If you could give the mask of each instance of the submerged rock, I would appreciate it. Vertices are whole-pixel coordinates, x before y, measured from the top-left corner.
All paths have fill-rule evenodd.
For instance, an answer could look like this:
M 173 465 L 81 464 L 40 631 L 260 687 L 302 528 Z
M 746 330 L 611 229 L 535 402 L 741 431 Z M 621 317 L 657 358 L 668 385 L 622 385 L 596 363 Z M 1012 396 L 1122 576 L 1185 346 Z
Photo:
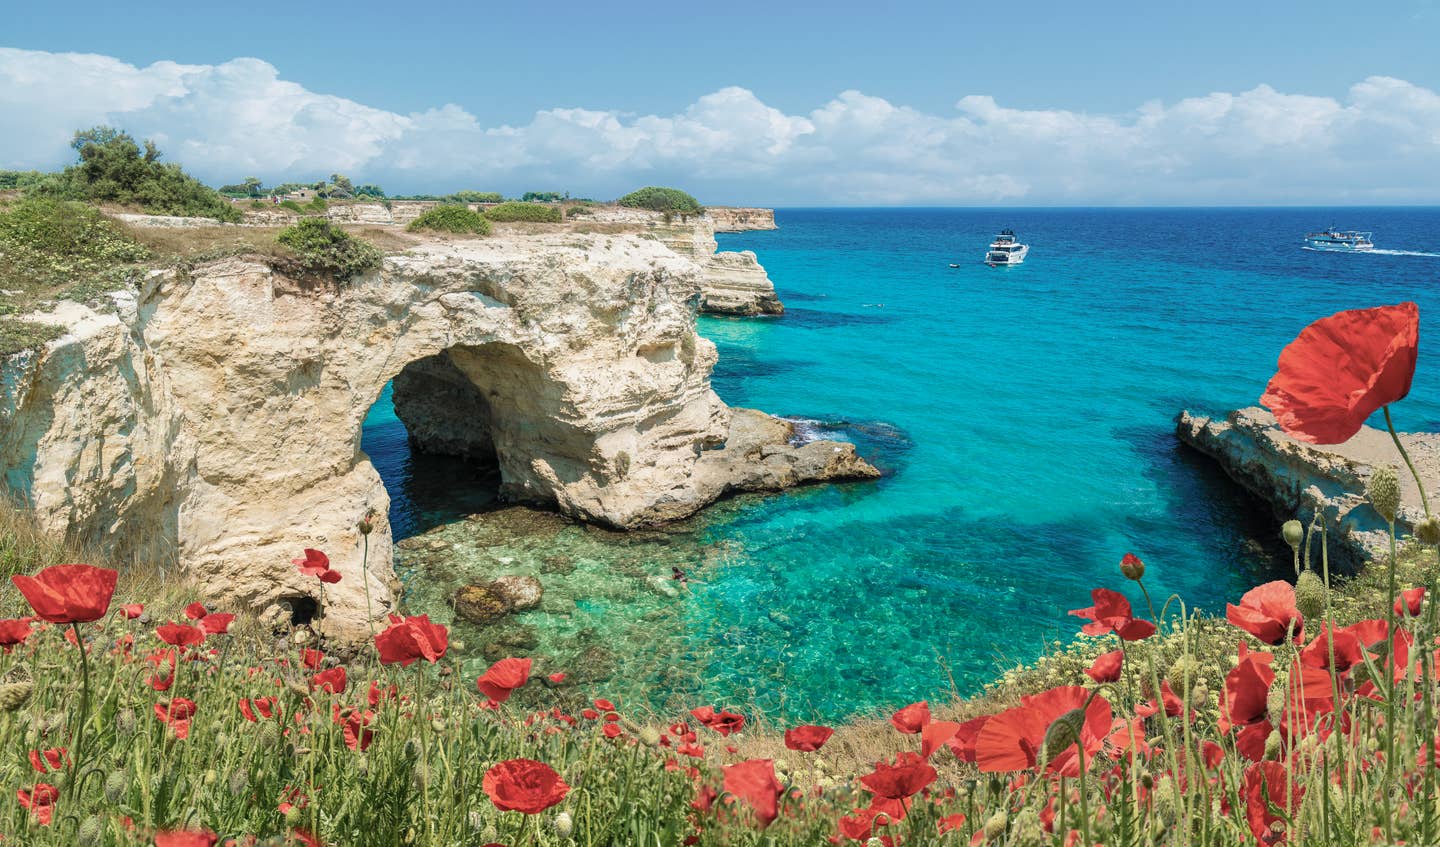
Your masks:
M 462 586 L 454 595 L 453 602 L 456 614 L 465 620 L 478 624 L 487 624 L 505 617 L 512 611 L 512 605 L 508 597 L 492 583 L 485 585 L 472 585 Z
M 489 586 L 506 599 L 513 610 L 522 611 L 540 606 L 544 592 L 543 586 L 539 579 L 533 576 L 515 575 L 507 575 L 496 578 Z

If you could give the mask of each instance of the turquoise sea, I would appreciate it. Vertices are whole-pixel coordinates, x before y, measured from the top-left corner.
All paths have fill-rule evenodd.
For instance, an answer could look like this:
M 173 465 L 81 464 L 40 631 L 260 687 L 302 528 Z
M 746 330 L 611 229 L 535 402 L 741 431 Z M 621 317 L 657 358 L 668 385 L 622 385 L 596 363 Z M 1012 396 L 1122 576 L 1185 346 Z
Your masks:
M 850 439 L 887 472 L 879 483 L 832 486 L 733 502 L 669 533 L 628 540 L 575 527 L 531 551 L 568 550 L 573 588 L 555 588 L 568 605 L 541 611 L 511 642 L 570 661 L 589 655 L 575 638 L 604 638 L 612 651 L 610 685 L 645 680 L 657 702 L 741 702 L 778 716 L 830 719 L 975 690 L 1001 666 L 1035 657 L 1052 640 L 1071 638 L 1080 623 L 1065 610 L 1086 605 L 1092 587 L 1125 588 L 1116 566 L 1126 551 L 1145 559 L 1152 595 L 1179 594 L 1190 606 L 1217 611 L 1256 582 L 1289 571 L 1271 512 L 1174 439 L 1172 418 L 1183 408 L 1217 413 L 1257 402 L 1281 349 L 1307 322 L 1334 311 L 1413 299 L 1422 307 L 1420 367 L 1412 396 L 1392 410 L 1402 430 L 1440 428 L 1440 297 L 1440 209 L 781 209 L 777 231 L 721 235 L 721 250 L 754 249 L 789 310 L 779 319 L 700 319 L 700 331 L 720 347 L 713 384 L 725 402 L 794 417 L 819 435 Z M 486 488 L 451 463 L 412 456 L 384 397 L 367 421 L 364 442 L 395 500 L 391 516 L 398 537 L 429 529 L 485 506 Z M 451 584 L 465 568 L 521 567 L 487 531 L 486 562 L 400 562 L 417 605 L 444 611 L 430 582 Z M 1375 231 L 1376 254 L 1344 255 L 1301 250 L 1302 233 L 1331 225 Z M 1011 226 L 1032 249 L 1022 267 L 991 269 L 979 262 L 992 235 Z M 581 596 L 612 572 L 638 586 L 639 600 Z M 676 561 L 687 569 L 691 589 L 673 598 L 659 589 Z M 444 530 L 452 541 L 468 531 L 462 521 Z

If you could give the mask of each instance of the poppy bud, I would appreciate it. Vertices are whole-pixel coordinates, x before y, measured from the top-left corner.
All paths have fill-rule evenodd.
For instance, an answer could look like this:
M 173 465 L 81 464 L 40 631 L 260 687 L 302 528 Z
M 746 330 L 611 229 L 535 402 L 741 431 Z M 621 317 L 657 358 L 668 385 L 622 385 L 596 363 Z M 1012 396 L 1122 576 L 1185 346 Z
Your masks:
M 885 847 L 884 842 L 878 837 L 871 836 L 866 842 L 865 847 Z
M 639 734 L 639 739 L 648 746 L 658 746 L 661 739 L 661 735 L 657 729 L 647 726 L 642 728 Z
M 1399 513 L 1400 505 L 1400 491 L 1398 478 L 1395 468 L 1389 465 L 1382 465 L 1373 470 L 1366 484 L 1365 494 L 1367 498 L 1377 513 L 1390 524 L 1394 524 Z
M 1424 519 L 1415 525 L 1414 532 L 1415 537 L 1421 544 L 1432 547 L 1440 546 L 1440 519 L 1432 516 Z
M 569 838 L 574 831 L 573 820 L 570 814 L 566 810 L 557 814 L 553 822 L 553 827 L 556 834 L 562 838 Z
M 112 804 L 118 804 L 124 797 L 128 783 L 124 770 L 115 770 L 108 774 L 104 783 L 103 792 L 107 801 Z
M 293 805 L 284 813 L 284 818 L 287 825 L 293 827 L 301 823 L 304 817 L 304 813 L 302 809 L 299 805 Z
M 367 536 L 373 531 L 375 514 L 374 510 L 369 510 L 362 519 L 358 522 L 357 527 L 361 534 Z
M 1279 760 L 1282 746 L 1282 738 L 1279 730 L 1272 730 L 1265 740 L 1263 760 L 1274 761 Z
M 1289 696 L 1288 683 L 1288 672 L 1282 671 L 1276 674 L 1267 694 L 1266 706 L 1267 710 L 1267 715 L 1272 725 L 1279 726 L 1283 721 Z
M 126 708 L 118 711 L 115 717 L 116 730 L 119 735 L 128 736 L 134 732 L 136 725 L 136 716 L 133 709 Z
M 1166 678 L 1172 688 L 1182 699 L 1186 697 L 1199 675 L 1199 662 L 1192 657 L 1181 655 L 1170 667 L 1167 673 Z
M 1202 709 L 1209 705 L 1209 690 L 1207 685 L 1203 680 L 1196 683 L 1192 689 L 1190 695 L 1190 707 L 1197 710 Z
M 1323 615 L 1327 602 L 1327 590 L 1322 579 L 1308 568 L 1300 574 L 1295 587 L 1295 601 L 1297 610 L 1307 619 L 1318 619 Z
M 1130 553 L 1126 553 L 1123 557 L 1119 566 L 1122 573 L 1127 579 L 1138 581 L 1143 578 L 1145 571 L 1145 566 L 1142 560 Z
M 100 819 L 93 815 L 86 818 L 81 824 L 77 832 L 77 842 L 81 844 L 100 844 L 103 834 L 103 828 Z
M 30 681 L 21 681 L 7 684 L 0 685 L 0 711 L 13 712 L 17 710 L 29 701 L 34 689 L 34 684 Z
M 1292 551 L 1298 552 L 1300 546 L 1304 539 L 1305 532 L 1302 523 L 1294 518 L 1285 522 L 1282 526 L 1282 536 L 1285 541 L 1292 549 Z
M 218 773 L 213 769 L 207 769 L 202 780 L 202 784 L 208 786 L 212 785 L 218 780 Z
M 1003 811 L 998 811 L 987 819 L 983 826 L 983 833 L 987 841 L 992 841 L 997 839 L 1004 835 L 1008 827 L 1008 815 Z
M 358 775 L 364 777 L 369 775 L 368 757 L 364 755 L 360 755 L 355 762 L 355 769 Z
M 1081 728 L 1084 724 L 1085 716 L 1084 710 L 1078 708 L 1069 711 L 1054 720 L 1046 730 L 1042 746 L 1043 763 L 1047 763 L 1078 742 Z
M 1141 777 L 1141 785 L 1147 790 L 1154 788 L 1154 780 L 1153 775 L 1148 772 L 1144 772 Z

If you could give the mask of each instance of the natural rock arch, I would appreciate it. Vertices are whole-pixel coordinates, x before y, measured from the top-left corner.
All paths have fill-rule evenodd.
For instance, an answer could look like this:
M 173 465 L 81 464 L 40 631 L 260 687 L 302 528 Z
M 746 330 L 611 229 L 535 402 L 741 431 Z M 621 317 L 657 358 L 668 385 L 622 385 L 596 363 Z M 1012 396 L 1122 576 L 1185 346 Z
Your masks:
M 343 285 L 301 286 L 259 261 L 229 258 L 184 274 L 159 273 L 104 313 L 69 304 L 46 318 L 65 324 L 68 334 L 40 352 L 0 361 L 0 472 L 47 528 L 102 545 L 121 557 L 169 553 L 209 599 L 232 606 L 243 602 L 274 620 L 319 589 L 289 563 L 305 546 L 323 549 L 344 577 L 326 591 L 326 620 L 333 636 L 352 640 L 367 632 L 366 578 L 372 619 L 395 607 L 390 538 L 383 520 L 368 537 L 368 568 L 358 524 L 367 511 L 384 516 L 390 498 L 360 445 L 362 420 L 388 380 L 397 377 L 397 411 L 418 439 L 436 449 L 483 450 L 488 434 L 509 497 L 546 503 L 576 518 L 625 529 L 687 515 L 731 490 L 777 488 L 811 480 L 875 475 L 847 444 L 789 445 L 787 424 L 753 412 L 733 417 L 708 383 L 716 348 L 694 332 L 700 269 L 656 242 L 640 238 L 572 234 L 461 242 L 428 242 L 386 260 L 383 269 Z M 484 426 L 463 427 L 462 406 L 443 407 L 423 395 L 442 388 L 486 415 Z

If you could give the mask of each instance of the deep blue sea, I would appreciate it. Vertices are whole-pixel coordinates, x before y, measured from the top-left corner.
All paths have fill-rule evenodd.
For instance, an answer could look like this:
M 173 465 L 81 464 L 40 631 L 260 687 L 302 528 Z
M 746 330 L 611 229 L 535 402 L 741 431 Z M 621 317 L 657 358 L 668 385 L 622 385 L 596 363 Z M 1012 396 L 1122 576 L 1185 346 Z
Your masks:
M 1440 342 L 1440 263 L 1440 209 L 778 209 L 778 231 L 721 235 L 721 250 L 754 249 L 788 308 L 781 318 L 700 320 L 700 332 L 719 346 L 714 386 L 724 401 L 810 421 L 829 436 L 852 440 L 887 473 L 878 483 L 831 486 L 748 500 L 701 525 L 694 542 L 741 549 L 696 575 L 681 636 L 707 646 L 701 697 L 740 698 L 783 714 L 834 717 L 977 689 L 998 667 L 1036 657 L 1051 640 L 1071 638 L 1080 623 L 1065 610 L 1087 605 L 1092 587 L 1126 588 L 1116 566 L 1126 551 L 1143 557 L 1152 595 L 1179 594 L 1190 606 L 1217 611 L 1259 580 L 1290 570 L 1275 568 L 1279 526 L 1269 511 L 1173 437 L 1173 417 L 1182 409 L 1219 413 L 1258 401 L 1282 347 L 1310 321 L 1338 310 L 1415 299 L 1422 315 L 1420 364 L 1412 396 L 1392 409 L 1401 429 L 1440 430 Z M 404 445 L 404 433 L 381 398 L 363 440 L 396 501 L 391 517 L 400 536 L 473 508 L 446 502 L 454 488 L 426 484 Z M 1301 250 L 1302 233 L 1331 225 L 1373 231 L 1378 251 L 1365 256 Z M 993 234 L 1006 226 L 1032 247 L 1023 266 L 991 269 L 980 261 Z

